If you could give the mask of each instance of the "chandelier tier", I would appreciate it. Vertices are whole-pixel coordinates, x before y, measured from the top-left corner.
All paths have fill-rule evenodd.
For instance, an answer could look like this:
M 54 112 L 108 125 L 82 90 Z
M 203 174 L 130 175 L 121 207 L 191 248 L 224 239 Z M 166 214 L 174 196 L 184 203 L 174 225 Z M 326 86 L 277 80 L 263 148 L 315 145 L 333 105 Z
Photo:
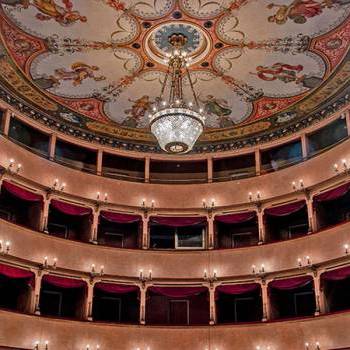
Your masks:
M 186 36 L 180 33 L 175 33 L 170 36 L 168 40 L 172 47 L 172 52 L 168 54 L 165 61 L 168 65 L 168 69 L 162 85 L 161 92 L 156 104 L 153 108 L 153 114 L 150 115 L 150 123 L 151 131 L 156 138 L 161 148 L 168 153 L 180 154 L 189 152 L 193 147 L 195 143 L 204 130 L 205 117 L 203 115 L 203 110 L 200 108 L 197 96 L 194 90 L 192 79 L 188 68 L 190 64 L 191 58 L 187 58 L 187 54 L 183 49 L 187 40 Z M 187 101 L 184 96 L 183 83 L 184 76 L 188 81 L 192 95 L 194 101 Z

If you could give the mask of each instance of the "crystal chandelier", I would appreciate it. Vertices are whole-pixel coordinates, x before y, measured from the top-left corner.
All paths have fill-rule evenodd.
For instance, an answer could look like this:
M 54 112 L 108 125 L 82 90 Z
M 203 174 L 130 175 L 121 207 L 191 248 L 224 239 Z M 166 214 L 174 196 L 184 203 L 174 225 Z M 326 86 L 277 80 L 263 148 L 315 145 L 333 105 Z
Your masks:
M 161 93 L 156 104 L 153 108 L 153 114 L 150 115 L 150 123 L 151 131 L 158 141 L 161 148 L 168 153 L 180 154 L 189 152 L 203 131 L 204 127 L 205 117 L 202 115 L 203 111 L 199 106 L 198 99 L 194 90 L 193 84 L 188 67 L 191 58 L 187 58 L 187 54 L 182 49 L 186 43 L 187 39 L 183 34 L 172 34 L 169 38 L 169 42 L 172 47 L 172 53 L 169 53 L 166 62 L 168 66 L 167 72 L 162 85 Z M 186 76 L 192 93 L 193 101 L 186 101 L 184 97 L 183 81 Z

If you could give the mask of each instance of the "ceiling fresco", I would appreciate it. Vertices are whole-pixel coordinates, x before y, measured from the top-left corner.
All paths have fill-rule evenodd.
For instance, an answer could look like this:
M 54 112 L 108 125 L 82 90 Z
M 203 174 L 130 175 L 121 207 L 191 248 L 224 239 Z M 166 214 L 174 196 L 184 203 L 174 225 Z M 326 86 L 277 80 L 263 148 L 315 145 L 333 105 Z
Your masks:
M 287 127 L 295 126 L 294 131 L 307 123 L 304 119 L 310 116 L 347 87 L 350 74 L 350 64 L 347 57 L 350 38 L 350 0 L 94 0 L 0 0 L 0 29 L 2 44 L 0 51 L 0 80 L 3 87 L 17 101 L 39 119 L 56 128 L 67 128 L 80 137 L 88 136 L 106 140 L 109 144 L 138 145 L 135 149 L 159 151 L 150 132 L 148 113 L 157 100 L 167 68 L 166 56 L 170 49 L 168 38 L 174 33 L 182 33 L 187 37 L 186 50 L 191 60 L 191 72 L 197 94 L 207 116 L 206 129 L 195 151 L 208 151 L 211 145 L 233 144 L 236 140 L 263 139 L 262 135 L 274 137 L 283 136 Z M 185 80 L 185 90 L 189 91 L 189 83 Z

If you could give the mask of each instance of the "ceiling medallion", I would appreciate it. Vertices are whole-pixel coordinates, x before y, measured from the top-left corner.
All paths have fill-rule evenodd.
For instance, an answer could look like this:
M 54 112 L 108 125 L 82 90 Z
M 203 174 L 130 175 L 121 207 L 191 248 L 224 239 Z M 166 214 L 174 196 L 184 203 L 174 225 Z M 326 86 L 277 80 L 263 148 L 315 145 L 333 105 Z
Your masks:
M 168 153 L 181 154 L 191 151 L 195 143 L 204 130 L 205 117 L 202 115 L 203 111 L 199 105 L 198 99 L 193 87 L 193 83 L 191 77 L 188 67 L 190 67 L 191 57 L 187 57 L 188 39 L 183 33 L 173 33 L 167 38 L 170 46 L 166 53 L 165 63 L 167 63 L 168 67 L 166 75 L 162 85 L 161 92 L 156 104 L 153 108 L 154 114 L 150 116 L 150 123 L 151 131 L 158 141 L 161 148 Z M 184 92 L 183 80 L 185 76 L 187 79 L 192 93 L 193 101 L 185 101 Z
M 145 37 L 145 49 L 148 56 L 159 64 L 164 65 L 164 59 L 169 52 L 172 52 L 173 47 L 169 39 L 174 33 L 180 34 L 187 39 L 183 44 L 182 50 L 187 52 L 187 57 L 191 57 L 191 65 L 198 63 L 208 55 L 212 46 L 211 39 L 206 31 L 196 24 L 184 21 L 172 21 L 163 23 L 153 28 Z

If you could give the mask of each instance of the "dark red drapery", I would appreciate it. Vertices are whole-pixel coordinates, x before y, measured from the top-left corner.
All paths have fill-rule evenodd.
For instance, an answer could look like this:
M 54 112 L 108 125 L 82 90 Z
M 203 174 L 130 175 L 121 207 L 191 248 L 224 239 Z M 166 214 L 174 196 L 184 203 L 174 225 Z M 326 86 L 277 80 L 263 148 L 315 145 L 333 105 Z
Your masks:
M 346 266 L 341 268 L 325 272 L 321 275 L 321 280 L 324 281 L 338 281 L 346 279 L 350 277 L 350 266 Z
M 26 279 L 31 286 L 34 287 L 35 283 L 35 276 L 33 272 L 20 268 L 7 265 L 0 264 L 0 275 L 6 276 L 7 278 L 16 279 Z
M 180 227 L 193 226 L 202 224 L 206 221 L 206 217 L 151 217 L 151 222 L 161 225 L 173 227 Z
M 273 207 L 265 209 L 264 213 L 267 215 L 272 216 L 286 216 L 294 213 L 302 209 L 306 204 L 305 200 L 302 200 L 297 202 L 285 204 L 280 206 Z
M 173 298 L 184 298 L 193 296 L 201 294 L 206 292 L 209 290 L 205 287 L 157 287 L 153 286 L 148 289 L 150 291 L 156 294 L 157 294 Z
M 87 287 L 86 282 L 82 280 L 64 277 L 57 276 L 51 275 L 45 275 L 43 278 L 43 282 L 45 282 L 53 286 L 66 289 L 86 288 Z
M 256 212 L 254 211 L 249 211 L 251 212 L 236 213 L 224 215 L 219 215 L 215 216 L 215 220 L 222 223 L 229 224 L 237 224 L 246 222 L 251 220 L 256 217 Z
M 83 207 L 68 203 L 59 201 L 53 199 L 51 202 L 52 207 L 57 210 L 64 214 L 72 216 L 82 216 L 91 215 L 92 213 L 92 209 L 90 208 Z
M 315 202 L 321 202 L 334 200 L 339 198 L 343 196 L 349 191 L 350 187 L 350 182 L 349 182 L 338 187 L 322 193 L 315 196 L 314 199 Z
M 100 216 L 101 214 L 101 217 L 111 222 L 122 224 L 126 224 L 135 223 L 141 221 L 141 216 L 137 215 L 128 214 L 122 213 L 118 213 L 105 211 L 101 211 Z
M 256 283 L 248 283 L 246 284 L 242 284 L 224 285 L 218 286 L 216 289 L 216 296 L 217 298 L 220 293 L 231 295 L 239 295 L 254 292 L 260 289 L 260 284 Z
M 99 290 L 107 293 L 116 294 L 126 294 L 135 292 L 139 292 L 139 287 L 130 285 L 115 284 L 111 283 L 100 282 L 95 284 L 95 288 Z
M 312 281 L 312 277 L 310 276 L 300 276 L 298 277 L 289 278 L 287 279 L 275 280 L 269 283 L 268 287 L 270 288 L 268 289 L 285 290 L 291 290 L 303 287 L 305 286 Z
M 32 202 L 41 202 L 43 201 L 43 197 L 41 195 L 34 193 L 15 185 L 14 184 L 4 180 L 2 185 L 4 189 L 6 189 L 9 193 L 18 198 L 25 201 Z

